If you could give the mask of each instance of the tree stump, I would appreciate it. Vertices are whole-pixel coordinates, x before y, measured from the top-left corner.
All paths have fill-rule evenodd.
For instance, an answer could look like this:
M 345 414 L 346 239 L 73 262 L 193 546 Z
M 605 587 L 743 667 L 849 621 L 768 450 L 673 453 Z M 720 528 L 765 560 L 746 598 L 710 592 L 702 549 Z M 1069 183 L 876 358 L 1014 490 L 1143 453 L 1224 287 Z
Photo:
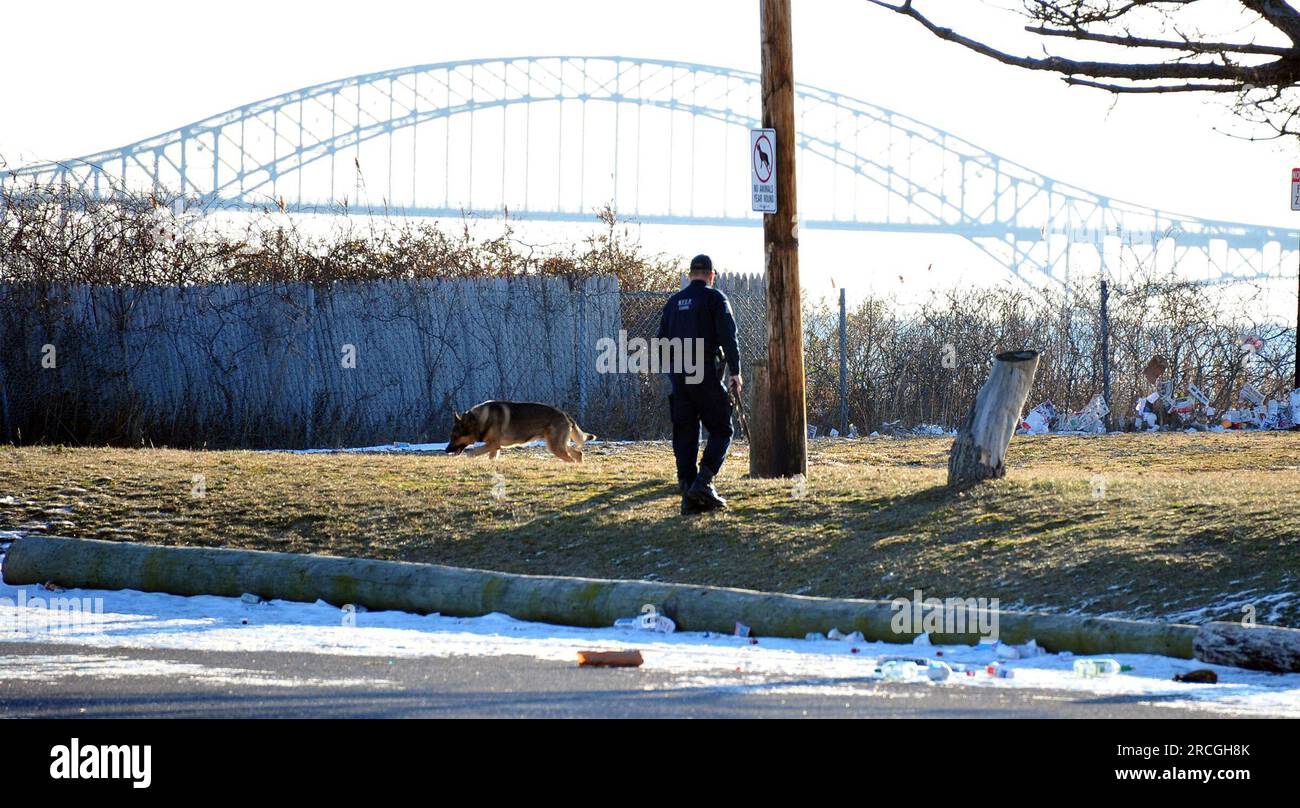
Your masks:
M 1248 626 L 1233 622 L 1216 622 L 1201 626 L 1194 638 L 1193 645 L 1196 658 L 1209 663 L 1276 672 L 1300 672 L 1300 630 L 1268 626 Z
M 949 463 L 948 486 L 964 487 L 983 480 L 1000 478 L 1005 475 L 1004 457 L 1021 415 L 1036 372 L 1039 359 L 1037 351 L 1023 350 L 997 354 L 989 377 L 980 390 L 952 446 Z

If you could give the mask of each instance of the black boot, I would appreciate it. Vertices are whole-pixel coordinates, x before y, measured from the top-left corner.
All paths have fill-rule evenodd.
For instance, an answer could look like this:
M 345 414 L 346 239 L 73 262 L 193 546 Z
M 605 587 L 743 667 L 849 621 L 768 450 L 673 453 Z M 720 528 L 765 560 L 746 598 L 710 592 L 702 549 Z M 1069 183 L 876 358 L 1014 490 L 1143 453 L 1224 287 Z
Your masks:
M 686 482 L 679 482 L 679 488 L 681 495 L 681 515 L 691 515 L 705 512 L 707 509 L 702 507 L 689 497 L 687 496 L 687 492 L 690 487 L 690 483 Z
M 705 467 L 701 467 L 698 475 L 686 493 L 687 498 L 691 500 L 704 511 L 727 508 L 726 501 L 717 492 L 711 483 L 714 475 L 712 471 Z

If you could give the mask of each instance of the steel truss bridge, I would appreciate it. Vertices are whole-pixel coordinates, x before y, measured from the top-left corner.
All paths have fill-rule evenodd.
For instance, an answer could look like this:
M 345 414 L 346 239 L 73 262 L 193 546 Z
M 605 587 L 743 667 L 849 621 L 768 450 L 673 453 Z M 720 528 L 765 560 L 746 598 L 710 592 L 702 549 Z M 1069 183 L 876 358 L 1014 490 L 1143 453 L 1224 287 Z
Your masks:
M 257 101 L 120 148 L 69 160 L 21 167 L 0 177 L 11 189 L 59 186 L 105 200 L 128 190 L 166 190 L 206 209 L 276 207 L 287 211 L 433 217 L 500 216 L 524 220 L 592 222 L 595 210 L 610 204 L 620 215 L 647 224 L 757 227 L 762 219 L 749 210 L 748 129 L 759 125 L 759 76 L 723 67 L 628 57 L 551 56 L 483 59 L 414 66 L 335 80 Z M 1136 263 L 1211 282 L 1293 275 L 1300 231 L 1175 214 L 1112 199 L 1053 179 L 920 121 L 836 92 L 800 85 L 797 92 L 801 228 L 960 236 L 1022 279 L 1067 281 L 1070 274 Z

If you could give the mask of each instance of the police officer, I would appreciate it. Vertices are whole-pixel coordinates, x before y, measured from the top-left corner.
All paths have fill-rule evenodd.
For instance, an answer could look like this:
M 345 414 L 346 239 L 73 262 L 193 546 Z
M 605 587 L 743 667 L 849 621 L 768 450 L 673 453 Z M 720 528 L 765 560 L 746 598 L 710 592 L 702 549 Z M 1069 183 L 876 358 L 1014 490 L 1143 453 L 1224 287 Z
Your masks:
M 703 355 L 695 354 L 704 365 L 702 374 L 671 373 L 672 390 L 669 399 L 678 482 L 682 497 L 681 513 L 686 514 L 703 512 L 726 507 L 726 503 L 711 483 L 721 467 L 733 433 L 730 403 L 718 360 L 720 350 L 731 373 L 729 387 L 738 397 L 743 390 L 735 320 L 727 296 L 712 288 L 715 279 L 710 256 L 699 255 L 691 260 L 688 286 L 670 297 L 663 310 L 658 337 L 681 340 L 685 351 L 703 349 Z M 702 459 L 697 466 L 700 423 L 709 433 Z

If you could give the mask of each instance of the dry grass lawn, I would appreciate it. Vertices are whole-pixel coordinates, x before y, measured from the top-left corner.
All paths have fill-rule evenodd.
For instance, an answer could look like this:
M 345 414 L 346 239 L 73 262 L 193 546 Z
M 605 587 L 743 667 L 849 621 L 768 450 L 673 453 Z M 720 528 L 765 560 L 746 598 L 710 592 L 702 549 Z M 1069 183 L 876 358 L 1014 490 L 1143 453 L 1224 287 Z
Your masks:
M 663 443 L 591 445 L 582 466 L 565 465 L 541 449 L 506 450 L 498 461 L 426 455 L 296 454 L 44 447 L 0 448 L 0 529 L 166 544 L 249 548 L 434 562 L 523 573 L 667 580 L 829 596 L 895 597 L 920 589 L 928 596 L 999 597 L 1003 606 L 1190 620 L 1240 617 L 1242 604 L 1254 604 L 1261 622 L 1300 624 L 1300 433 L 1016 437 L 1011 446 L 1008 477 L 957 495 L 943 489 L 949 438 L 891 438 L 813 443 L 807 483 L 747 479 L 746 447 L 736 446 L 719 483 L 733 507 L 723 514 L 678 517 L 670 448 Z M 202 475 L 206 492 L 196 497 L 194 475 Z

